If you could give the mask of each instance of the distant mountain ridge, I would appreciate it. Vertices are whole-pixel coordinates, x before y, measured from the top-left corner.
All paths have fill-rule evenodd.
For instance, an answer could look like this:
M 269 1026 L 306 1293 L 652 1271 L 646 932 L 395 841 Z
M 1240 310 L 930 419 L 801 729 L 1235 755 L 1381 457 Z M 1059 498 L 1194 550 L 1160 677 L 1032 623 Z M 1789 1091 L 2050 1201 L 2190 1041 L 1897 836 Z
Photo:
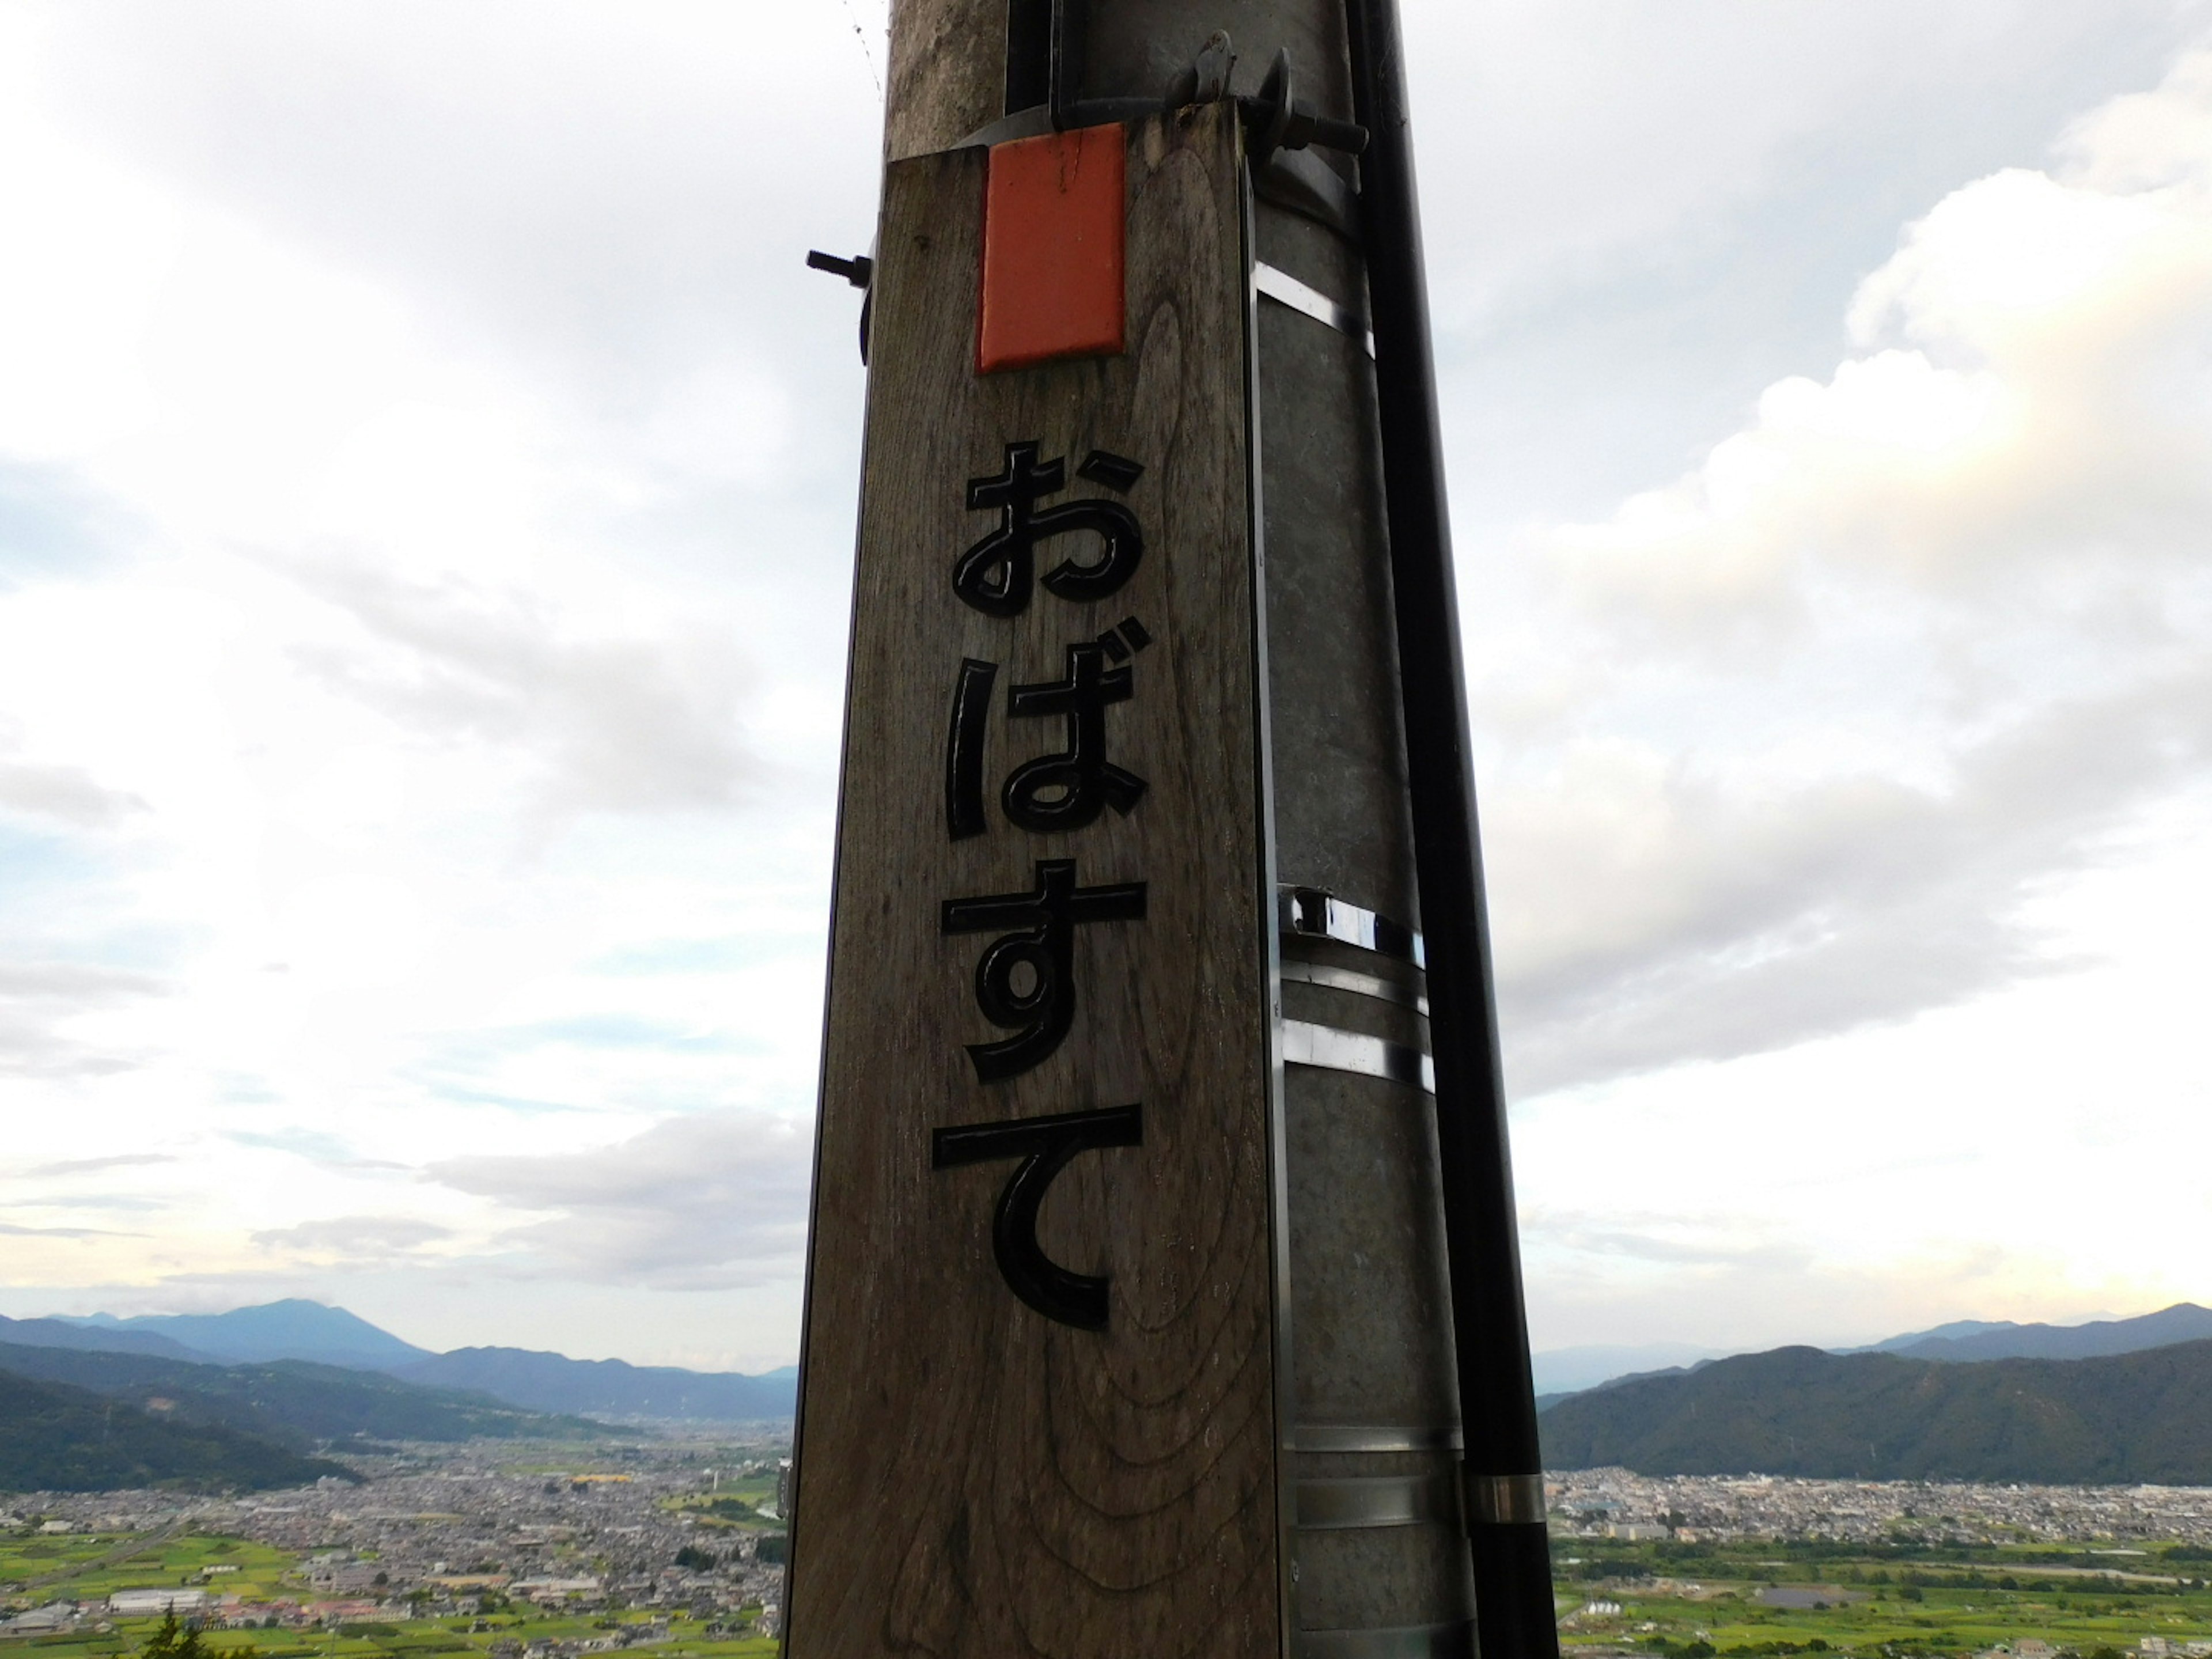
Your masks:
M 499 1347 L 463 1348 L 392 1369 L 392 1374 L 410 1381 L 471 1389 L 538 1410 L 605 1417 L 727 1421 L 775 1420 L 792 1416 L 795 1397 L 795 1374 L 701 1373 L 675 1367 L 638 1367 L 620 1360 L 579 1361 L 555 1353 Z
M 1623 1381 L 1559 1401 L 1538 1419 L 1547 1468 L 1571 1468 L 1620 1465 L 1644 1474 L 1751 1474 L 1835 1479 L 2019 1481 L 2043 1484 L 2212 1484 L 2212 1340 L 2079 1359 L 2004 1358 L 1964 1364 L 1872 1351 L 1844 1356 L 1799 1346 L 1713 1361 L 1691 1371 Z
M 146 1332 L 82 1328 L 81 1322 L 56 1318 L 16 1320 L 0 1316 L 0 1343 L 34 1346 L 148 1354 L 186 1360 L 204 1360 L 211 1358 L 165 1336 Z
M 0 1343 L 47 1349 L 127 1353 L 206 1365 L 264 1364 L 287 1361 L 386 1375 L 428 1388 L 471 1391 L 520 1411 L 622 1419 L 779 1422 L 794 1416 L 796 1369 L 787 1367 L 759 1375 L 699 1372 L 675 1367 L 635 1366 L 619 1360 L 574 1360 L 556 1353 L 501 1347 L 471 1347 L 441 1354 L 406 1342 L 343 1309 L 295 1297 L 216 1315 L 109 1316 L 0 1321 Z
M 2212 1337 L 2212 1310 L 2191 1303 L 2181 1303 L 2145 1316 L 2067 1326 L 1966 1320 L 1897 1335 L 1877 1343 L 1826 1350 L 1838 1356 L 1883 1352 L 1934 1360 L 1964 1362 L 2013 1358 L 2072 1358 L 2115 1355 Z M 1646 1376 L 1693 1370 L 1727 1354 L 1674 1343 L 1638 1346 L 1593 1346 L 1540 1352 L 1531 1355 L 1540 1412 L 1578 1392 Z
M 1704 1360 L 1721 1357 L 1719 1350 L 1687 1344 L 1660 1343 L 1642 1345 L 1585 1345 L 1539 1352 L 1531 1356 L 1534 1382 L 1540 1395 L 1565 1395 L 1602 1385 L 1622 1376 L 1686 1367 Z
M 2212 1338 L 2212 1310 L 2186 1301 L 2145 1316 L 2069 1326 L 1969 1322 L 1893 1339 L 1877 1346 L 1878 1350 L 1907 1357 L 1950 1362 L 1981 1361 L 2010 1358 L 2067 1359 L 2113 1356 Z
M 344 1310 L 301 1298 L 290 1298 L 215 1315 L 158 1315 L 118 1318 L 103 1313 L 63 1322 L 97 1334 L 143 1334 L 160 1338 L 225 1363 L 258 1363 L 288 1359 L 381 1370 L 431 1356 L 431 1351 L 411 1345 Z
M 82 1389 L 155 1413 L 166 1422 L 216 1426 L 257 1437 L 300 1453 L 362 1440 L 459 1442 L 474 1438 L 575 1438 L 605 1435 L 605 1426 L 574 1416 L 555 1416 L 520 1408 L 483 1395 L 428 1387 L 374 1372 L 295 1361 L 231 1366 L 141 1354 L 0 1344 L 0 1371 L 45 1383 Z

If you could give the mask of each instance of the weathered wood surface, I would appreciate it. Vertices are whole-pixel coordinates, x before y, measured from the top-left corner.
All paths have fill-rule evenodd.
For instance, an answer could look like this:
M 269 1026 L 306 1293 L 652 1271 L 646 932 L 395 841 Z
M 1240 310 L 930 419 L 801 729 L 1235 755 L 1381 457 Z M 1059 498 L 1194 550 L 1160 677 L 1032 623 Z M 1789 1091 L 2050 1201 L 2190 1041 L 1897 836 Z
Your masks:
M 1130 133 L 1129 355 L 979 378 L 972 372 L 983 152 L 922 156 L 890 167 L 875 283 L 874 337 L 787 1624 L 793 1659 L 922 1654 L 950 1659 L 1273 1655 L 1280 1650 L 1265 946 L 1243 344 L 1245 282 L 1233 119 L 1217 106 Z M 1040 588 L 1022 615 L 994 620 L 955 596 L 951 565 L 994 522 L 964 506 L 965 481 L 999 473 L 1007 442 L 1033 439 L 1068 464 L 1067 500 L 1107 494 L 1074 472 L 1094 447 L 1141 461 L 1147 470 L 1125 497 L 1147 533 L 1143 564 L 1126 588 L 1097 604 L 1072 604 Z M 1003 1084 L 979 1084 L 963 1046 L 1005 1036 L 979 1012 L 970 980 L 988 937 L 939 935 L 940 900 L 1029 890 L 1042 858 L 1075 858 L 1080 883 L 1147 882 L 1146 919 L 1078 928 L 1074 1026 L 1048 1060 Z M 1053 1261 L 1110 1279 L 1109 1328 L 1096 1333 L 1052 1322 L 1014 1298 L 994 1266 L 990 1218 L 1010 1164 L 933 1171 L 932 1129 L 1139 1102 L 1143 1146 L 1080 1153 L 1054 1185 L 1039 1235 Z M 998 809 L 996 787 L 1015 764 L 1058 746 L 1059 721 L 1002 718 L 1006 684 L 1061 678 L 1066 649 L 1134 615 L 1155 641 L 1134 658 L 1134 697 L 1108 709 L 1109 757 L 1150 785 L 1133 811 L 1066 834 L 1026 834 Z M 956 842 L 945 827 L 945 745 L 955 678 L 963 657 L 1001 664 L 991 730 L 989 832 Z M 1097 543 L 1071 538 L 1039 550 L 1091 559 Z
M 1007 0 L 894 0 L 889 31 L 889 88 L 884 145 L 885 160 L 894 161 L 947 149 L 1001 115 L 1005 88 Z

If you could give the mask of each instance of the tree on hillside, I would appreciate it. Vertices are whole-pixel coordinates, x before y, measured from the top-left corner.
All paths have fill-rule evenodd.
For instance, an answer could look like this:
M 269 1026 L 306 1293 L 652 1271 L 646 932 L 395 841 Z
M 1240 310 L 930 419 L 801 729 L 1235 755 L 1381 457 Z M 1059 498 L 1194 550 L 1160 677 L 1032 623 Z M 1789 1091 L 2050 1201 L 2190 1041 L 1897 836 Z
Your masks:
M 139 1659 L 250 1659 L 251 1648 L 222 1649 L 204 1642 L 199 1627 L 180 1624 L 173 1605 L 167 1611 L 161 1624 L 148 1636 L 139 1650 Z

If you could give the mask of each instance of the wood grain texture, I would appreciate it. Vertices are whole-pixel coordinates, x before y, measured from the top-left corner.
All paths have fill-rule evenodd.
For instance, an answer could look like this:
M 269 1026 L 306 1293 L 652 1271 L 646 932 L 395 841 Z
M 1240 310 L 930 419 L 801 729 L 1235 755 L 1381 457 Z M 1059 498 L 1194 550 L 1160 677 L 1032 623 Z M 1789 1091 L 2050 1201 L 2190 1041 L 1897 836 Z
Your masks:
M 1130 354 L 979 378 L 972 372 L 982 151 L 930 155 L 890 167 L 881 230 L 814 1231 L 812 1237 L 787 1650 L 796 1659 L 1196 1656 L 1252 1659 L 1280 1652 L 1266 987 L 1237 131 L 1218 106 L 1132 131 L 1128 151 Z M 1034 439 L 1069 465 L 1067 500 L 1107 494 L 1073 471 L 1094 447 L 1146 465 L 1126 499 L 1147 532 L 1144 562 L 1128 586 L 1101 603 L 1073 605 L 1040 588 L 1022 615 L 996 621 L 958 600 L 951 568 L 994 520 L 964 507 L 965 481 L 999 473 L 1007 442 Z M 1050 1059 L 1005 1084 L 979 1084 L 962 1045 L 1002 1036 L 978 1012 L 970 981 L 987 937 L 939 935 L 941 899 L 1030 890 L 1042 858 L 1075 858 L 1080 883 L 1147 882 L 1147 918 L 1078 928 L 1074 1026 Z M 1101 1334 L 1052 1323 L 1013 1297 L 994 1266 L 989 1224 L 1009 1164 L 932 1171 L 933 1128 L 1141 1102 L 1143 1146 L 1080 1154 L 1054 1184 L 1039 1235 L 1054 1261 L 1110 1279 L 1109 1328 Z M 1155 641 L 1134 658 L 1134 697 L 1108 710 L 1110 759 L 1148 781 L 1135 809 L 1066 834 L 1026 834 L 999 811 L 994 787 L 1015 764 L 1059 745 L 1059 721 L 1003 718 L 1006 685 L 1061 678 L 1066 649 L 1133 614 Z M 994 789 L 988 834 L 954 842 L 944 825 L 945 745 L 956 674 L 963 657 L 1001 664 L 988 771 Z M 1046 544 L 1039 571 L 1097 544 Z

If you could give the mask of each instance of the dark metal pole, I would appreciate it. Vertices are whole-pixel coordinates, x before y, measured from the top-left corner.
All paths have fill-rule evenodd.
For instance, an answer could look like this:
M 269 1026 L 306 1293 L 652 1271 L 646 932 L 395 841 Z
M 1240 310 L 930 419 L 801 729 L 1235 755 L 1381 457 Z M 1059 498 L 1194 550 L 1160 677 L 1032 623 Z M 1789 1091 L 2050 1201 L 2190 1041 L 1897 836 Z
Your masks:
M 1415 179 L 1396 0 L 1348 0 L 1356 117 L 1371 136 L 1361 167 L 1366 259 L 1376 347 L 1386 502 L 1422 928 L 1425 936 L 1440 1158 L 1480 1644 L 1484 1659 L 1554 1659 L 1559 1653 L 1508 1139 Z

